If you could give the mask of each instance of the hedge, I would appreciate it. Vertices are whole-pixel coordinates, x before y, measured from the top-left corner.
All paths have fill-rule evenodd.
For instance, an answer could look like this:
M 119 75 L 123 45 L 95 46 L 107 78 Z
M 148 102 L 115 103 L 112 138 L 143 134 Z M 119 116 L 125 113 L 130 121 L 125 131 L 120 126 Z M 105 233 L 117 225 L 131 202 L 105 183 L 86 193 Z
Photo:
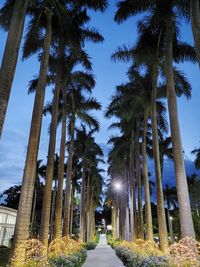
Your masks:
M 88 242 L 84 244 L 83 243 L 83 247 L 87 250 L 92 250 L 96 248 L 97 244 L 97 242 L 93 241 L 89 242 Z
M 72 255 L 68 255 L 64 256 L 54 257 L 50 259 L 49 260 L 50 266 L 53 267 L 81 267 L 85 261 L 87 257 L 87 253 L 85 249 L 83 248 L 78 252 Z
M 129 249 L 125 247 L 121 246 L 117 246 L 115 249 L 116 255 L 121 259 L 125 266 L 130 267 L 157 267 L 161 266 L 164 267 L 168 267 L 170 266 L 167 261 L 167 258 L 163 256 L 142 256 L 138 254 L 135 253 Z

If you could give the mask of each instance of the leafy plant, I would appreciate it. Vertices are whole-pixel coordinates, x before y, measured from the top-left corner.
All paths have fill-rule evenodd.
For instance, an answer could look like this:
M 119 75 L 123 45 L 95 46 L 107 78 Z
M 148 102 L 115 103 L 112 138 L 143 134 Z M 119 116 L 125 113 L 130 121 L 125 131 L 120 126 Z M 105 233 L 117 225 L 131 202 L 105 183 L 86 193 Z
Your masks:
M 115 239 L 111 236 L 107 236 L 107 240 L 109 245 L 113 248 L 115 248 L 115 247 L 120 245 L 121 243 L 121 242 L 119 239 Z
M 97 242 L 93 241 L 89 242 L 88 242 L 84 244 L 83 243 L 83 247 L 87 250 L 92 250 L 96 248 L 97 244 Z

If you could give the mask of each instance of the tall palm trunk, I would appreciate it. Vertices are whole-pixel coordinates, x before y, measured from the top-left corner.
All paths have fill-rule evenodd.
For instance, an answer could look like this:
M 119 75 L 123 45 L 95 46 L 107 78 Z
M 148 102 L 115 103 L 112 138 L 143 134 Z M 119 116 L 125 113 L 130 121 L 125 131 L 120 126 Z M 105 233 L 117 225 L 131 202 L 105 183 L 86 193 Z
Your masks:
M 177 105 L 175 90 L 174 85 L 173 60 L 173 39 L 172 35 L 173 29 L 173 19 L 171 15 L 167 21 L 167 32 L 166 41 L 167 45 L 166 64 L 167 89 L 168 108 L 169 110 L 170 125 L 172 141 L 174 162 L 176 178 L 176 182 L 177 192 L 179 207 L 180 218 L 181 230 L 182 237 L 188 236 L 195 237 L 194 227 L 193 224 L 189 197 L 187 181 L 186 177 L 184 160 L 183 155 L 183 151 L 179 123 Z
M 72 183 L 71 201 L 70 214 L 70 227 L 69 232 L 70 236 L 72 235 L 73 231 L 73 225 L 74 211 L 74 203 L 73 199 L 74 200 L 75 188 Z
M 90 187 L 90 176 L 88 176 L 87 190 L 86 207 L 86 214 L 87 218 L 86 216 L 87 232 L 86 230 L 87 234 L 87 240 L 85 241 L 89 242 L 91 239 L 91 226 L 92 228 L 91 214 L 92 198 L 92 191 Z
M 116 238 L 116 208 L 114 203 L 111 208 L 111 218 L 112 232 L 112 236 L 115 240 Z
M 84 218 L 85 210 L 85 167 L 83 166 L 82 174 L 82 178 L 81 193 L 80 211 L 80 216 L 79 233 L 79 237 L 83 242 L 85 238 L 84 237 L 84 233 L 85 225 L 84 220 L 85 222 Z
M 52 196 L 51 203 L 50 221 L 50 230 L 49 241 L 52 241 L 53 239 L 54 228 L 55 214 L 56 196 L 57 198 L 58 184 L 57 177 L 55 177 L 55 184 Z
M 40 240 L 47 248 L 48 242 L 49 225 L 50 213 L 51 200 L 52 186 L 52 181 L 54 165 L 54 157 L 56 141 L 57 120 L 58 114 L 58 110 L 59 96 L 61 84 L 62 76 L 62 59 L 64 52 L 64 50 L 65 46 L 63 41 L 60 37 L 58 51 L 57 67 L 56 74 L 55 89 L 52 109 L 52 113 L 50 131 L 50 136 L 48 152 L 47 166 L 46 173 L 46 178 L 45 183 L 43 200 L 42 213 L 41 219 L 40 234 Z
M 170 214 L 170 201 L 168 198 L 167 203 L 167 214 L 168 224 L 169 228 L 170 238 L 171 243 L 174 243 L 174 238 L 173 231 L 172 220 Z
M 29 0 L 25 0 L 23 1 L 15 1 L 15 4 L 12 17 L 8 35 L 4 52 L 0 70 L 0 139 L 2 132 L 4 123 L 10 94 L 15 73 L 18 58 L 19 50 L 22 38 L 25 18 L 27 7 Z
M 27 240 L 29 233 L 29 228 L 31 213 L 33 193 L 34 191 L 36 173 L 37 159 L 40 138 L 42 119 L 45 91 L 47 72 L 49 57 L 49 53 L 51 40 L 52 30 L 51 13 L 47 11 L 47 24 L 46 33 L 43 46 L 43 53 L 40 68 L 38 84 L 36 91 L 35 100 L 33 109 L 29 140 L 23 177 L 22 186 L 18 211 L 14 237 L 14 254 L 18 254 L 18 246 Z
M 133 132 L 132 134 L 132 138 L 130 150 L 130 193 L 132 200 L 131 202 L 133 211 L 132 212 L 131 218 L 132 221 L 131 226 L 132 236 L 132 240 L 135 240 L 137 237 L 138 236 L 137 231 L 137 217 L 136 200 L 136 191 L 135 179 L 136 175 L 135 170 L 135 155 L 133 137 Z
M 141 174 L 141 167 L 140 154 L 140 150 L 139 133 L 139 128 L 140 124 L 138 120 L 137 124 L 136 141 L 136 168 L 137 178 L 138 196 L 138 237 L 143 240 L 144 236 L 143 220 L 142 203 L 142 191 Z
M 92 200 L 93 198 L 93 188 L 92 190 L 90 203 L 92 203 L 89 208 L 90 208 L 90 216 L 91 220 L 90 229 L 90 234 L 91 234 L 90 238 L 92 241 L 92 239 L 95 235 L 95 208 Z
M 200 67 L 200 5 L 199 0 L 190 0 L 190 5 L 191 21 L 193 34 L 195 46 L 195 50 L 197 55 L 197 59 Z
M 121 194 L 120 205 L 120 212 L 119 223 L 120 240 L 125 240 L 126 238 L 126 194 Z
M 163 174 L 164 162 L 164 155 L 160 154 L 160 159 L 161 171 L 161 175 L 163 178 Z
M 125 195 L 126 199 L 125 197 L 125 208 L 126 212 L 125 217 L 125 240 L 129 241 L 130 239 L 130 226 L 129 209 L 129 192 L 128 194 L 129 190 L 129 178 L 126 164 L 127 160 L 125 163 L 125 189 L 127 193 Z
M 119 214 L 119 205 L 117 202 L 116 211 L 116 238 L 119 238 L 120 236 L 120 229 Z
M 90 199 L 91 194 L 90 185 L 90 175 L 88 175 L 87 183 L 86 194 L 86 210 L 85 208 L 86 212 L 86 242 L 89 242 L 90 240 L 90 223 L 91 225 L 90 218 L 90 204 L 92 205 L 92 203 L 90 203 L 91 198 Z
M 161 172 L 160 160 L 159 145 L 158 137 L 157 122 L 157 109 L 156 105 L 157 93 L 157 85 L 158 71 L 156 66 L 155 68 L 152 77 L 152 86 L 151 113 L 151 122 L 152 130 L 153 146 L 154 166 L 156 179 L 157 199 L 158 224 L 161 250 L 162 249 L 165 253 L 167 251 L 168 245 L 168 236 L 167 229 L 165 212 L 164 205 L 163 190 Z
M 143 162 L 143 175 L 145 194 L 145 207 L 146 223 L 146 227 L 147 239 L 153 241 L 153 233 L 152 216 L 151 208 L 150 193 L 149 185 L 148 170 L 148 162 L 146 150 L 146 144 L 147 126 L 148 118 L 147 114 L 144 115 L 143 132 L 142 150 Z
M 34 226 L 35 222 L 36 205 L 37 203 L 37 189 L 36 186 L 34 190 L 33 203 L 32 207 L 31 220 L 31 227 L 30 234 L 31 232 L 31 237 L 33 237 Z
M 71 139 L 69 149 L 69 157 L 67 165 L 67 178 L 65 192 L 65 202 L 64 217 L 63 232 L 63 236 L 65 236 L 69 235 L 70 216 L 70 212 L 71 196 L 71 192 L 72 184 L 71 186 L 72 178 L 72 169 L 73 159 L 74 141 L 75 122 L 75 121 L 73 118 L 70 124 L 71 134 Z
M 59 161 L 58 180 L 58 189 L 56 199 L 55 218 L 54 236 L 55 240 L 56 238 L 60 238 L 62 235 L 62 212 L 63 194 L 63 190 L 64 170 L 65 151 L 66 135 L 66 123 L 67 115 L 66 91 L 64 87 L 63 89 L 63 99 L 62 118 L 62 127 L 61 134 L 60 153 Z

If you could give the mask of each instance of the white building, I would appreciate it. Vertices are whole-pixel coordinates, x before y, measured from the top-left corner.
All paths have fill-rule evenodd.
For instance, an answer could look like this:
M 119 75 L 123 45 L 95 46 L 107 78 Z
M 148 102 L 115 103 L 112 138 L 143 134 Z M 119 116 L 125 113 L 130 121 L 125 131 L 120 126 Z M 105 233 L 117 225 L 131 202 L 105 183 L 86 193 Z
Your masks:
M 1 245 L 5 246 L 9 246 L 10 240 L 13 237 L 16 220 L 17 214 L 17 210 L 10 208 L 2 206 L 0 206 L 0 247 Z

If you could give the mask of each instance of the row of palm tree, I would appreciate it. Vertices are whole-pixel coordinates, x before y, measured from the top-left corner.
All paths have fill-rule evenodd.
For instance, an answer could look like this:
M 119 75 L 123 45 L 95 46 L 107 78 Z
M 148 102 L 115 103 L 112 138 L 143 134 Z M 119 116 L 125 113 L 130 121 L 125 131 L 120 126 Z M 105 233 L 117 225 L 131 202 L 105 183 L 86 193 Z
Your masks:
M 147 238 L 152 240 L 153 234 L 150 200 L 148 169 L 148 159 L 147 154 L 150 146 L 152 146 L 156 181 L 156 189 L 160 246 L 164 252 L 168 247 L 168 240 L 162 180 L 163 170 L 163 152 L 168 149 L 168 156 L 173 159 L 174 163 L 181 229 L 182 237 L 189 236 L 195 238 L 185 168 L 179 123 L 176 97 L 183 95 L 189 98 L 191 94 L 191 87 L 183 72 L 178 69 L 177 65 L 187 60 L 194 63 L 198 61 L 198 45 L 200 41 L 197 36 L 198 23 L 195 19 L 195 12 L 199 13 L 199 1 L 168 1 L 164 3 L 158 0 L 137 1 L 123 0 L 118 2 L 114 21 L 121 23 L 130 17 L 139 14 L 145 14 L 137 21 L 138 37 L 136 43 L 130 47 L 126 46 L 119 47 L 112 56 L 113 61 L 130 62 L 131 65 L 127 72 L 128 82 L 118 86 L 106 113 L 107 118 L 114 116 L 118 118 L 118 122 L 110 127 L 118 127 L 122 135 L 110 140 L 113 144 L 113 148 L 110 153 L 109 160 L 110 167 L 109 171 L 113 182 L 117 179 L 122 179 L 125 187 L 129 186 L 131 202 L 135 202 L 137 197 L 138 204 L 131 205 L 131 224 L 124 222 L 124 225 L 131 225 L 131 229 L 135 230 L 132 234 L 132 238 L 144 238 L 144 233 L 142 207 L 142 179 L 144 184 L 146 228 Z M 191 19 L 195 43 L 195 48 L 180 40 L 180 20 Z M 170 139 L 166 138 L 167 128 L 165 98 L 167 98 L 172 146 L 169 150 Z M 124 195 L 124 201 L 119 201 L 120 205 L 128 205 L 129 201 Z M 194 13 L 194 4 L 198 2 L 198 6 Z M 126 237 L 126 228 L 122 238 Z M 124 215 L 123 220 L 130 218 Z M 123 213 L 125 208 L 120 206 Z
M 1 127 L 0 132 L 2 132 L 7 107 L 10 94 L 24 28 L 25 17 L 29 17 L 22 50 L 24 60 L 36 54 L 40 63 L 40 68 L 38 77 L 29 82 L 29 92 L 35 92 L 35 96 L 25 165 L 14 238 L 14 255 L 19 255 L 23 258 L 26 247 L 22 248 L 29 236 L 29 231 L 34 193 L 37 161 L 41 132 L 43 111 L 51 114 L 51 121 L 49 129 L 49 141 L 42 209 L 39 238 L 45 247 L 48 247 L 49 235 L 50 231 L 49 226 L 50 219 L 54 221 L 53 238 L 60 238 L 62 234 L 69 235 L 69 219 L 71 200 L 71 187 L 73 176 L 73 157 L 75 153 L 75 131 L 78 120 L 92 128 L 89 134 L 84 126 L 82 131 L 85 135 L 83 152 L 85 156 L 78 154 L 77 164 L 81 164 L 82 179 L 81 200 L 81 238 L 85 240 L 85 231 L 89 239 L 92 235 L 89 229 L 85 230 L 89 219 L 93 215 L 100 192 L 94 195 L 92 190 L 87 191 L 86 182 L 88 186 L 94 181 L 102 183 L 102 177 L 98 168 L 98 164 L 102 155 L 100 147 L 96 144 L 92 135 L 99 128 L 98 121 L 90 114 L 90 110 L 98 110 L 102 107 L 99 102 L 90 95 L 95 83 L 92 71 L 92 64 L 88 55 L 84 48 L 85 42 L 90 41 L 96 43 L 104 41 L 102 36 L 95 28 L 90 28 L 86 25 L 90 20 L 88 13 L 89 8 L 95 11 L 104 11 L 107 5 L 107 0 L 89 1 L 53 0 L 41 1 L 37 0 L 17 1 L 6 1 L 0 12 L 0 26 L 9 32 L 0 71 L 0 107 Z M 54 176 L 54 160 L 57 132 L 57 126 L 61 123 L 61 137 L 59 157 L 58 162 L 57 179 L 55 183 L 55 192 L 52 199 L 52 180 Z M 63 181 L 65 171 L 66 137 L 68 131 L 70 137 L 66 175 L 67 179 L 65 191 L 64 209 L 63 206 Z M 53 100 L 44 107 L 45 90 L 47 86 L 54 86 L 53 93 Z M 85 199 L 92 200 L 93 206 L 86 219 Z M 52 213 L 51 202 L 56 202 Z M 62 217 L 64 213 L 64 226 L 62 230 Z M 13 260 L 13 265 L 17 264 L 17 256 Z M 77 142 L 80 141 L 77 131 Z M 91 148 L 91 154 L 87 152 Z

